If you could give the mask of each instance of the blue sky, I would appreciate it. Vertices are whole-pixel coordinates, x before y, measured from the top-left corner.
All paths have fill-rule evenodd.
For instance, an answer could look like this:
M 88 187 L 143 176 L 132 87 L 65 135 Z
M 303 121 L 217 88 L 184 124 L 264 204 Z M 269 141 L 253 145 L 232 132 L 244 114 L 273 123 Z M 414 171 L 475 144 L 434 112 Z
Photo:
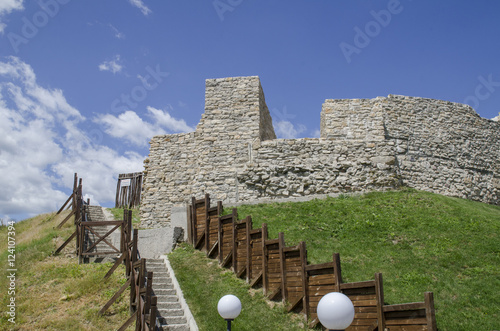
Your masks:
M 440 99 L 469 104 L 483 117 L 491 119 L 500 113 L 500 2 L 495 0 L 470 1 L 390 0 L 373 1 L 309 0 L 207 0 L 203 1 L 127 0 L 43 0 L 39 1 L 0 0 L 0 168 L 0 219 L 21 219 L 29 215 L 56 210 L 69 195 L 74 171 L 84 179 L 84 192 L 95 203 L 107 206 L 113 205 L 117 173 L 142 171 L 142 163 L 148 153 L 148 141 L 155 134 L 193 131 L 204 110 L 204 85 L 207 78 L 259 75 L 277 134 L 282 138 L 314 137 L 318 135 L 321 106 L 325 99 L 366 98 L 396 94 Z

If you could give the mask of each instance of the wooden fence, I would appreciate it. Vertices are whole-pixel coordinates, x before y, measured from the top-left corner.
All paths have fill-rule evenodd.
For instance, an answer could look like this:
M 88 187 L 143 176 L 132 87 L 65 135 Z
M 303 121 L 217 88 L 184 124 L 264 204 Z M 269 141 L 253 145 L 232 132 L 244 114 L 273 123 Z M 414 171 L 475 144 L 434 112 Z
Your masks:
M 134 208 L 140 206 L 143 172 L 137 172 L 135 173 L 119 174 L 118 179 L 116 194 L 115 204 L 115 208 Z
M 261 228 L 253 229 L 251 216 L 239 221 L 236 208 L 228 215 L 221 216 L 222 203 L 218 202 L 215 207 L 210 207 L 210 198 L 208 194 L 202 199 L 193 198 L 189 209 L 188 233 L 189 241 L 195 248 L 205 251 L 208 257 L 217 258 L 222 266 L 231 268 L 238 277 L 244 278 L 253 287 L 262 286 L 264 294 L 271 300 L 281 299 L 287 306 L 288 311 L 295 311 L 303 314 L 308 318 L 310 327 L 316 327 L 319 322 L 316 312 L 317 305 L 322 296 L 331 292 L 342 292 L 350 298 L 355 308 L 355 318 L 348 331 L 374 330 L 385 331 L 404 331 L 437 330 L 436 326 L 433 293 L 426 291 L 423 302 L 392 305 L 384 304 L 382 273 L 375 273 L 373 280 L 359 282 L 345 283 L 342 280 L 340 257 L 338 253 L 333 254 L 331 262 L 311 265 L 307 263 L 306 243 L 302 242 L 295 246 L 286 247 L 283 232 L 275 239 L 268 238 L 267 224 L 263 224 Z
M 157 298 L 153 293 L 152 287 L 153 273 L 146 270 L 146 259 L 141 259 L 137 248 L 138 230 L 132 228 L 132 210 L 124 210 L 123 220 L 113 221 L 88 221 L 88 206 L 91 201 L 82 201 L 82 180 L 75 174 L 73 192 L 58 212 L 58 214 L 71 202 L 69 206 L 73 210 L 56 228 L 61 228 L 71 216 L 75 215 L 75 231 L 53 254 L 58 254 L 72 239 L 76 237 L 76 252 L 80 263 L 85 256 L 112 255 L 120 255 L 104 278 L 108 279 L 120 264 L 125 263 L 127 281 L 103 307 L 99 312 L 101 316 L 120 296 L 130 286 L 130 306 L 131 316 L 118 330 L 123 331 L 135 321 L 136 325 L 136 331 L 144 331 L 159 330 L 160 324 L 157 318 Z M 120 228 L 120 243 L 119 248 L 114 246 L 108 239 L 111 234 Z M 100 242 L 105 242 L 112 251 L 102 252 L 94 250 Z M 94 229 L 98 227 L 112 227 L 103 235 Z M 92 234 L 95 240 L 88 242 L 88 234 Z
M 135 320 L 136 324 L 136 330 L 143 330 L 148 331 L 160 329 L 160 324 L 157 315 L 157 298 L 153 293 L 152 287 L 153 279 L 153 272 L 147 272 L 146 265 L 146 259 L 141 259 L 137 246 L 138 230 L 134 228 L 132 241 L 128 243 L 124 252 L 105 275 L 104 279 L 108 279 L 121 263 L 125 263 L 126 269 L 127 281 L 102 308 L 99 312 L 100 316 L 113 304 L 128 287 L 130 287 L 130 309 L 131 315 L 127 321 L 117 330 L 121 331 L 129 327 Z M 132 215 L 131 211 L 127 211 L 130 226 Z M 126 233 L 126 235 L 130 238 L 130 233 Z

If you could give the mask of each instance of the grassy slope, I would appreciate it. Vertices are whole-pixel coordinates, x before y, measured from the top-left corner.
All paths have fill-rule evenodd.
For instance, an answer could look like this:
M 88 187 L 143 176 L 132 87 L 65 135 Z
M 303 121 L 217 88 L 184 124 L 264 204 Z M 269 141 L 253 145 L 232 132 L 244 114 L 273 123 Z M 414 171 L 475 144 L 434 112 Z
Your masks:
M 361 196 L 344 196 L 300 203 L 279 203 L 238 207 L 238 215 L 241 220 L 248 215 L 252 216 L 255 229 L 265 222 L 269 225 L 269 238 L 276 238 L 279 232 L 284 232 L 287 246 L 303 241 L 307 244 L 309 264 L 331 261 L 332 252 L 340 252 L 344 282 L 374 279 L 374 272 L 382 272 L 384 277 L 385 301 L 391 304 L 423 301 L 423 291 L 434 291 L 437 323 L 440 330 L 491 330 L 500 328 L 500 237 L 500 207 L 411 190 L 397 192 L 373 193 Z
M 3 308 L 0 320 L 0 329 L 5 330 L 115 330 L 128 318 L 128 303 L 126 294 L 110 308 L 104 317 L 97 316 L 97 312 L 104 304 L 125 281 L 123 268 L 119 268 L 108 281 L 103 282 L 102 278 L 109 268 L 110 264 L 94 264 L 78 265 L 78 260 L 71 252 L 74 248 L 74 241 L 58 256 L 51 256 L 52 252 L 75 230 L 72 218 L 59 230 L 52 229 L 65 217 L 47 213 L 15 224 L 16 252 L 16 325 L 11 325 Z M 3 307 L 7 304 L 10 297 L 5 289 L 9 286 L 6 278 L 7 260 L 7 227 L 0 227 L 0 264 L 2 268 L 0 272 L 0 301 Z
M 242 301 L 242 312 L 234 321 L 232 325 L 234 330 L 245 331 L 268 330 L 288 330 L 293 331 L 304 330 L 303 320 L 299 316 L 288 314 L 281 304 L 271 303 L 271 309 L 261 291 L 251 290 L 246 282 L 236 277 L 231 271 L 221 268 L 216 260 L 208 259 L 203 252 L 196 251 L 189 245 L 183 244 L 168 256 L 183 292 L 198 325 L 200 331 L 225 330 L 226 322 L 218 315 L 217 304 L 220 298 L 227 294 L 234 294 Z

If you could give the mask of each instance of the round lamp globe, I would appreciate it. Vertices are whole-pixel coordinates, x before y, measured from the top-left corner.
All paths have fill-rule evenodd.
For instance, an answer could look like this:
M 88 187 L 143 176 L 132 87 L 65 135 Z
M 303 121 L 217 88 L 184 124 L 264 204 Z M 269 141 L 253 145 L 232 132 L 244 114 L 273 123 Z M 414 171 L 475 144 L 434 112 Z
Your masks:
M 224 296 L 219 300 L 217 308 L 220 315 L 223 319 L 228 320 L 234 320 L 240 313 L 242 308 L 240 300 L 235 296 L 230 294 Z
M 353 302 L 345 295 L 338 292 L 331 292 L 322 297 L 317 306 L 317 312 L 318 318 L 322 325 L 329 330 L 343 330 L 349 327 L 353 320 L 355 312 Z

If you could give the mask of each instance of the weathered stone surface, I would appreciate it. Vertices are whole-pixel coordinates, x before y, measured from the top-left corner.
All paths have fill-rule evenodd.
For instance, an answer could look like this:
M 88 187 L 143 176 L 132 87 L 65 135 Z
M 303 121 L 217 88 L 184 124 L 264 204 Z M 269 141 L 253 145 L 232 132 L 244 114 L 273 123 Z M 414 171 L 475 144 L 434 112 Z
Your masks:
M 316 195 L 391 189 L 404 185 L 423 190 L 497 204 L 500 179 L 500 123 L 483 119 L 469 106 L 445 101 L 392 95 L 373 99 L 325 100 L 321 112 L 320 138 L 276 139 L 263 91 L 258 77 L 236 77 L 206 80 L 205 111 L 195 132 L 158 136 L 152 138 L 149 157 L 145 162 L 145 173 L 141 209 L 142 227 L 161 227 L 169 224 L 172 207 L 187 203 L 192 195 L 201 196 L 204 192 L 210 193 L 213 199 L 234 203 L 266 198 L 277 199 Z

